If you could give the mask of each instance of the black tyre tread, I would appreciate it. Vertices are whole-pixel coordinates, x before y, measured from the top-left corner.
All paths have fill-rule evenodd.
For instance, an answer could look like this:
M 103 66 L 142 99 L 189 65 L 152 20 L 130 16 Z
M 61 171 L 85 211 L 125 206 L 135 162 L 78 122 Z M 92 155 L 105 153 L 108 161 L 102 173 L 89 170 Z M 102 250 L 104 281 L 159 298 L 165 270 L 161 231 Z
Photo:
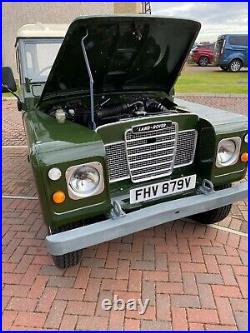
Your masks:
M 69 267 L 77 265 L 80 261 L 82 257 L 83 250 L 81 249 L 79 250 L 67 253 L 63 255 L 55 256 L 52 255 L 52 258 L 54 263 L 57 267 L 62 269 L 69 268 Z M 73 224 L 69 224 L 65 226 L 63 226 L 54 230 L 53 229 L 53 233 L 58 233 L 76 228 L 82 225 L 82 222 L 80 221 Z
M 226 66 L 220 66 L 221 69 L 225 71 L 229 70 L 228 69 L 228 67 Z
M 82 255 L 82 250 L 77 250 L 79 251 L 75 251 L 58 256 L 52 256 L 54 264 L 59 268 L 63 269 L 71 267 L 76 265 L 80 262 Z
M 229 214 L 232 206 L 231 204 L 223 207 L 222 207 L 206 212 L 202 213 L 192 216 L 192 219 L 203 224 L 213 224 L 221 221 L 227 217 Z
M 201 213 L 191 216 L 190 218 L 200 223 L 205 224 L 213 224 L 221 221 L 226 218 L 229 214 L 231 210 L 232 204 L 226 206 L 220 207 L 216 209 Z M 227 184 L 216 188 L 216 190 L 220 190 L 225 189 L 231 187 L 231 184 Z

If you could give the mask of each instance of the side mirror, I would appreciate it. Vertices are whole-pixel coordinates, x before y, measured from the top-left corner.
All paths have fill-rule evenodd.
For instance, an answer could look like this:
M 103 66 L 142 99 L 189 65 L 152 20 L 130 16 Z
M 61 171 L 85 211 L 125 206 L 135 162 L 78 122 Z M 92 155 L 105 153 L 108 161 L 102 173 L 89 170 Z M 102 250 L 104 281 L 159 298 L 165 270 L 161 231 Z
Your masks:
M 12 92 L 16 92 L 17 90 L 17 88 L 13 73 L 11 68 L 9 67 L 2 67 L 2 92 L 7 92 L 11 91 Z
M 9 92 L 14 96 L 17 98 L 17 105 L 18 111 L 22 111 L 22 106 L 23 106 L 19 96 L 15 93 L 17 90 L 17 88 L 13 73 L 10 67 L 2 67 L 2 92 Z

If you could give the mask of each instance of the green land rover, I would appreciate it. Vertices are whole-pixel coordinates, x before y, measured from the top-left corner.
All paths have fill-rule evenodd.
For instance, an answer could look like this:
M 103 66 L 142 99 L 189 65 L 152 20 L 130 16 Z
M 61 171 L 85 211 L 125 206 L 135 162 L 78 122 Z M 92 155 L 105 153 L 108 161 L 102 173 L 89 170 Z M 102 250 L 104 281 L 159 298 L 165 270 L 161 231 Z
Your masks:
M 18 100 L 18 109 L 23 112 L 23 118 L 29 149 L 29 158 L 36 182 L 44 220 L 48 228 L 47 245 L 56 265 L 63 268 L 79 263 L 83 248 L 161 224 L 185 217 L 207 224 L 220 221 L 228 215 L 233 202 L 245 198 L 247 194 L 247 182 L 238 182 L 245 177 L 247 168 L 247 118 L 241 115 L 180 100 L 174 98 L 174 85 L 200 29 L 200 23 L 189 20 L 142 15 L 132 16 L 82 16 L 73 21 L 70 26 L 33 24 L 23 26 L 18 32 L 16 43 L 17 64 L 20 76 L 20 96 Z M 3 68 L 3 90 L 16 91 L 15 82 L 10 68 Z

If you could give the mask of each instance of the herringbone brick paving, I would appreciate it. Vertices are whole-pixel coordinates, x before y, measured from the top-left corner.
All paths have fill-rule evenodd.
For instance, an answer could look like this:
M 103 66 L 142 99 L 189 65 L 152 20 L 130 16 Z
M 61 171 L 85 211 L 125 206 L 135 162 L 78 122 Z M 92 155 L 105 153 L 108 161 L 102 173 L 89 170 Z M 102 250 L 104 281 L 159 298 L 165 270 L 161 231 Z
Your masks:
M 248 105 L 248 98 L 247 96 L 243 97 L 231 97 L 219 96 L 215 97 L 207 96 L 181 96 L 180 98 L 187 100 L 191 102 L 202 104 L 213 107 L 230 111 L 239 113 L 245 115 L 247 115 Z
M 38 200 L 15 199 L 5 198 L 3 202 L 3 251 L 2 258 L 3 330 L 10 330 L 51 330 L 86 330 L 111 329 L 136 330 L 140 329 L 149 330 L 171 329 L 176 330 L 247 330 L 247 279 L 248 275 L 247 264 L 247 237 L 209 227 L 181 220 L 144 231 L 90 248 L 84 250 L 83 259 L 79 265 L 66 270 L 61 270 L 55 267 L 47 251 L 44 240 L 46 228 L 43 224 Z M 27 163 L 25 148 L 3 149 L 3 194 L 15 195 L 36 196 L 36 190 L 33 184 L 31 171 Z M 116 295 L 124 299 L 134 298 L 151 299 L 146 313 L 140 316 L 137 311 L 105 311 L 101 309 L 101 300 Z M 224 225 L 244 232 L 241 225 L 246 225 L 247 217 L 247 202 L 243 201 L 234 206 L 233 212 Z M 9 138 L 6 144 L 25 144 L 24 140 L 11 140 L 12 126 L 4 132 Z M 14 137 L 18 138 L 21 132 L 16 131 Z
M 17 107 L 16 106 L 17 104 L 15 100 L 6 100 L 2 101 L 2 137 L 3 145 L 25 145 L 26 143 L 26 139 L 24 135 L 24 132 L 22 120 L 22 113 L 17 111 Z
M 245 329 L 247 325 L 247 237 L 239 236 L 228 232 L 183 221 L 178 221 L 141 232 L 84 250 L 83 259 L 80 265 L 66 270 L 56 268 L 47 252 L 44 240 L 46 228 L 42 223 L 38 200 L 4 199 L 3 204 L 3 329 L 13 329 L 24 327 L 28 328 L 79 329 L 157 329 L 191 329 L 196 326 L 202 329 Z M 149 309 L 141 317 L 136 311 L 108 312 L 101 310 L 102 299 L 116 295 L 124 299 L 135 298 L 150 298 Z

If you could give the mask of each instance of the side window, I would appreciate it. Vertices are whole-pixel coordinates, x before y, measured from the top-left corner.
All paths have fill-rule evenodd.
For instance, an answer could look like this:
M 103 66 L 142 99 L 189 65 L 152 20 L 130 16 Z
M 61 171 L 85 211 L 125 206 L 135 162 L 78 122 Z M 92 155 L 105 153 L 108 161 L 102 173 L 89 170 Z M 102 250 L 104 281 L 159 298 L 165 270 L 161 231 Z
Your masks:
M 235 35 L 237 36 L 230 36 L 229 41 L 230 44 L 232 45 L 236 45 L 247 46 L 248 44 L 248 40 L 247 36 L 239 36 Z

